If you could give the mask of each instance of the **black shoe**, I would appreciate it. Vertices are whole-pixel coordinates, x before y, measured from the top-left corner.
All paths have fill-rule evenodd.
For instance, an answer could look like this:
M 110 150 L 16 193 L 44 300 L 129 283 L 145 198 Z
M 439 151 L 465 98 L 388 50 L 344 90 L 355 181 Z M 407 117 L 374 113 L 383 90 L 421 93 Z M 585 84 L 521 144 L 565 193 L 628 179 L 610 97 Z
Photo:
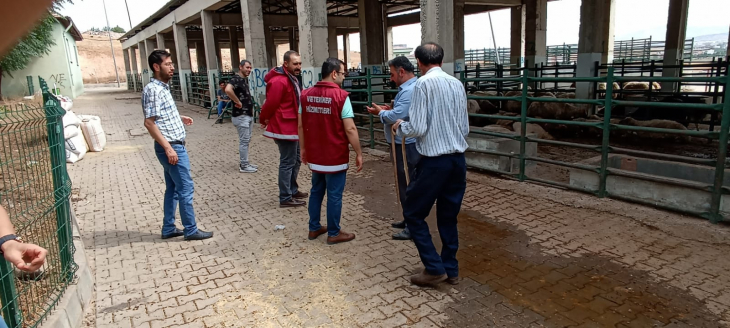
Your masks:
M 409 229 L 405 229 L 400 232 L 393 235 L 392 236 L 393 239 L 396 240 L 411 240 L 412 238 L 408 230 Z
M 199 229 L 196 233 L 189 236 L 185 236 L 184 240 L 202 240 L 210 238 L 213 236 L 213 232 L 208 232 L 200 230 Z
M 295 199 L 291 199 L 291 200 L 284 202 L 280 202 L 280 208 L 293 207 L 306 206 L 306 202 L 297 200 Z
M 223 122 L 223 120 L 221 119 L 217 119 L 219 120 L 216 120 L 215 124 L 222 124 Z
M 402 221 L 398 222 L 392 223 L 392 227 L 395 228 L 401 229 L 405 229 L 406 226 L 405 221 Z
M 166 235 L 162 235 L 161 238 L 163 239 L 167 239 L 182 236 L 184 235 L 184 231 L 176 228 L 174 232 Z
M 299 191 L 293 195 L 292 198 L 299 199 L 306 199 L 309 195 L 308 193 Z
M 457 285 L 459 284 L 459 280 L 458 276 L 454 277 L 448 277 L 446 281 L 448 283 L 452 285 Z

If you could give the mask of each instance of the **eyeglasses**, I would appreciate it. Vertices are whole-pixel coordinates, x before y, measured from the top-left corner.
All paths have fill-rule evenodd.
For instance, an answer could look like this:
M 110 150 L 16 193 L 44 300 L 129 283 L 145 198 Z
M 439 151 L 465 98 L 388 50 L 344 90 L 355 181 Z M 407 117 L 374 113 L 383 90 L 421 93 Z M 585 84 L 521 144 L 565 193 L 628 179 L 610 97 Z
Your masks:
M 339 71 L 336 73 L 343 75 L 343 76 L 347 74 L 347 72 L 339 72 Z
M 162 64 L 165 66 L 170 68 L 174 68 L 174 63 L 171 62 L 169 63 Z

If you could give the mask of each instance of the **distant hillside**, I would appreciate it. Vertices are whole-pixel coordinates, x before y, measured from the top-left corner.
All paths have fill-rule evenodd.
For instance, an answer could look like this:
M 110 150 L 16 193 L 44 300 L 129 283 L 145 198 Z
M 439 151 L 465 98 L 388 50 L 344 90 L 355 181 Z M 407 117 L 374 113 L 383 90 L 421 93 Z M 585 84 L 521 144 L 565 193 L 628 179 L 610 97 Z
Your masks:
M 109 37 L 107 33 L 93 32 L 88 31 L 83 34 L 84 41 L 76 42 L 79 55 L 79 62 L 81 69 L 84 83 L 105 83 L 114 82 L 116 78 L 113 59 L 109 41 Z M 112 43 L 114 47 L 114 53 L 119 74 L 120 82 L 126 82 L 126 75 L 124 65 L 124 60 L 121 43 L 117 39 L 123 34 L 119 33 L 112 33 Z
M 714 34 L 698 36 L 694 37 L 695 41 L 728 41 L 728 33 L 720 33 L 718 34 Z

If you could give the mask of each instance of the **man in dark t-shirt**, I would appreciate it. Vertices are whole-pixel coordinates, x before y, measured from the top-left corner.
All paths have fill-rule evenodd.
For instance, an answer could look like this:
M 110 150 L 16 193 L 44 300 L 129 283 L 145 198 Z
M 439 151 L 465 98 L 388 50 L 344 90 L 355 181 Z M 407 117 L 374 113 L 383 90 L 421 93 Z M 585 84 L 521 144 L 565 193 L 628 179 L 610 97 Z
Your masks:
M 220 89 L 217 91 L 217 95 L 218 105 L 217 104 L 218 119 L 215 123 L 220 124 L 222 123 L 221 113 L 222 115 L 223 111 L 228 104 L 230 100 L 229 96 L 225 93 L 225 89 L 227 84 L 225 80 L 221 80 L 219 84 Z
M 250 92 L 248 77 L 252 70 L 252 64 L 247 60 L 243 60 L 240 64 L 238 74 L 234 75 L 228 82 L 225 91 L 228 96 L 234 104 L 232 111 L 232 121 L 238 132 L 239 138 L 239 152 L 240 158 L 239 171 L 243 173 L 256 173 L 258 167 L 249 162 L 249 145 L 251 137 L 253 125 L 253 103 Z

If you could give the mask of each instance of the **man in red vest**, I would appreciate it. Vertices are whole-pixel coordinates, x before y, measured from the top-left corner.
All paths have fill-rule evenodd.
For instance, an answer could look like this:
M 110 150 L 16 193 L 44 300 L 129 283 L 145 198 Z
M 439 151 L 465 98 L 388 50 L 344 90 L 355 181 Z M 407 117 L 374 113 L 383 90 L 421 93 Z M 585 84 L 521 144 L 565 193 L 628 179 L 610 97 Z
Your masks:
M 312 240 L 323 234 L 328 233 L 327 243 L 331 245 L 353 240 L 355 235 L 340 230 L 340 224 L 343 191 L 345 186 L 347 170 L 349 166 L 349 143 L 356 152 L 356 163 L 358 172 L 362 169 L 363 161 L 357 129 L 354 122 L 354 115 L 348 92 L 340 88 L 346 76 L 345 63 L 335 58 L 328 58 L 322 65 L 322 80 L 312 87 L 302 92 L 298 118 L 298 128 L 301 150 L 302 162 L 312 170 L 312 186 L 308 209 L 310 218 L 308 239 Z M 327 226 L 320 226 L 321 205 L 326 191 L 327 197 Z

